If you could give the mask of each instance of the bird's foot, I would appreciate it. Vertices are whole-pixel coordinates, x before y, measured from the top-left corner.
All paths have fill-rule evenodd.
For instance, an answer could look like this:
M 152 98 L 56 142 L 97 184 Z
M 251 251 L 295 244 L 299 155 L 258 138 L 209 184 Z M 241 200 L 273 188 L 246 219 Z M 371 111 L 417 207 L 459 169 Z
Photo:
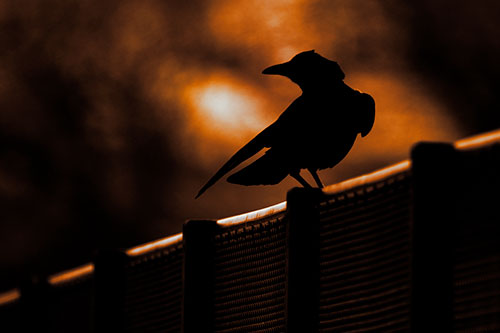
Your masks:
M 320 188 L 324 188 L 324 186 L 319 177 L 316 170 L 312 169 L 308 169 L 316 183 L 319 189 Z
M 298 172 L 296 173 L 291 173 L 290 175 L 294 178 L 305 188 L 310 188 L 312 187 Z

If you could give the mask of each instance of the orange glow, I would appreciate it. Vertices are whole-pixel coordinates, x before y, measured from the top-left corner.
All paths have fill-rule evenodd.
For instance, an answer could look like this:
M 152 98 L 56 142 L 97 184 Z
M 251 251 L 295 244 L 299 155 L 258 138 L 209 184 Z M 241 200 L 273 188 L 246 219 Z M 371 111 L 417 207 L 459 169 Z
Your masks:
M 285 201 L 278 204 L 265 208 L 250 212 L 238 215 L 217 220 L 217 223 L 221 225 L 231 225 L 253 221 L 262 218 L 266 216 L 272 215 L 286 210 L 286 201 Z
M 267 113 L 277 108 L 269 107 L 263 92 L 259 88 L 252 85 L 251 83 L 222 71 L 215 71 L 210 74 L 197 74 L 198 79 L 187 82 L 182 92 L 184 107 L 186 108 L 187 126 L 184 132 L 187 137 L 184 141 L 191 143 L 180 151 L 189 154 L 185 157 L 193 160 L 193 154 L 197 154 L 197 159 L 203 164 L 213 167 L 249 140 L 265 127 L 270 124 L 275 115 Z
M 18 289 L 14 289 L 0 294 L 0 306 L 3 305 L 13 302 L 19 299 L 21 295 L 20 296 L 20 292 Z
M 321 44 L 322 36 L 315 33 L 314 25 L 310 23 L 306 9 L 308 2 L 303 0 L 276 0 L 270 1 L 248 0 L 216 0 L 211 3 L 208 18 L 209 28 L 219 44 L 236 46 L 242 49 L 263 49 L 269 52 L 269 46 L 272 46 L 270 57 L 271 62 L 281 62 L 290 58 L 295 54 L 306 49 L 312 49 Z
M 373 183 L 390 177 L 400 172 L 410 169 L 411 163 L 408 159 L 401 162 L 384 168 L 371 173 L 347 180 L 343 182 L 329 186 L 323 189 L 324 194 L 332 194 L 347 190 L 357 186 Z M 278 213 L 286 210 L 286 201 L 272 206 L 247 213 L 242 214 L 217 220 L 217 223 L 221 225 L 231 225 L 253 221 L 260 218 Z
M 407 170 L 410 168 L 411 164 L 410 160 L 405 160 L 398 163 L 364 175 L 357 177 L 335 184 L 326 187 L 322 190 L 326 194 L 333 194 L 341 192 L 359 186 L 377 182 L 390 177 L 396 174 Z
M 442 105 L 433 97 L 432 92 L 425 86 L 420 84 L 408 74 L 398 73 L 385 74 L 381 73 L 353 73 L 347 76 L 346 81 L 349 85 L 372 95 L 376 102 L 376 113 L 375 124 L 372 131 L 367 137 L 357 141 L 351 153 L 356 152 L 356 164 L 372 159 L 383 157 L 388 161 L 399 161 L 407 157 L 408 149 L 417 141 L 449 141 L 460 136 L 457 124 L 447 116 Z
M 65 283 L 82 277 L 88 275 L 92 274 L 94 270 L 94 265 L 90 263 L 82 266 L 49 276 L 48 280 L 50 284 L 55 285 Z
M 175 235 L 164 238 L 144 244 L 137 246 L 127 250 L 126 254 L 130 256 L 137 256 L 149 252 L 163 248 L 167 247 L 174 244 L 182 241 L 182 234 L 180 233 Z
M 214 82 L 209 82 L 203 85 L 191 88 L 190 96 L 196 108 L 202 114 L 198 114 L 212 127 L 218 127 L 225 131 L 232 131 L 244 128 L 258 130 L 263 125 L 257 118 L 259 108 L 257 104 L 256 99 L 250 92 L 241 87 L 236 86 L 233 82 L 216 81 Z
M 456 141 L 454 144 L 455 148 L 460 149 L 470 149 L 491 144 L 495 142 L 500 142 L 500 130 L 496 130 L 491 132 L 485 133 Z

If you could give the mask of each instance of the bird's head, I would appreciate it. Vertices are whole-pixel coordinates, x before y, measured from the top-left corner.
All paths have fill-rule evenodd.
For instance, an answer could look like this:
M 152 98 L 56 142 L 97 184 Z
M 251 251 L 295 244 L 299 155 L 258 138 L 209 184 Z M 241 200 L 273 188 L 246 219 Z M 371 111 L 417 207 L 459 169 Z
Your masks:
M 344 73 L 337 62 L 324 58 L 313 50 L 302 52 L 294 56 L 290 61 L 283 63 L 271 66 L 263 70 L 262 74 L 281 75 L 289 78 L 303 89 L 308 86 L 313 86 L 327 82 L 342 81 L 345 77 Z

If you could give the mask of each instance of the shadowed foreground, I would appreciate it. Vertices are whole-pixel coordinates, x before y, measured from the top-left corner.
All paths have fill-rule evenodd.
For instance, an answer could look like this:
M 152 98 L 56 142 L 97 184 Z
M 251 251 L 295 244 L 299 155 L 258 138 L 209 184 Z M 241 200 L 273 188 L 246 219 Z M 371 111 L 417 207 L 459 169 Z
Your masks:
M 321 189 L 293 189 L 288 193 L 286 202 L 265 209 L 220 220 L 186 222 L 183 233 L 123 251 L 101 252 L 93 263 L 30 283 L 0 295 L 0 323 L 3 332 L 31 331 L 72 332 L 107 331 L 218 332 L 267 330 L 279 332 L 350 331 L 398 331 L 431 332 L 499 330 L 500 326 L 500 249 L 498 245 L 500 213 L 498 209 L 500 178 L 500 131 L 451 144 L 421 143 L 412 150 L 411 159 L 372 173 Z

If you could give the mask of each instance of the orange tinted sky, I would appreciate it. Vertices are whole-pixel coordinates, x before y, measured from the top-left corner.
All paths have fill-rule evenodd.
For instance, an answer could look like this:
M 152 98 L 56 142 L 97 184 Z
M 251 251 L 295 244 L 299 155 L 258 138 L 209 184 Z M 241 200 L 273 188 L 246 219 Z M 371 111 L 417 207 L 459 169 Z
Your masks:
M 346 82 L 354 88 L 372 94 L 376 101 L 377 111 L 375 127 L 367 138 L 358 141 L 348 158 L 334 169 L 320 172 L 327 183 L 333 183 L 406 158 L 411 145 L 420 140 L 452 140 L 460 137 L 460 127 L 442 104 L 423 83 L 419 74 L 411 69 L 404 58 L 404 51 L 409 40 L 386 13 L 382 5 L 375 2 L 339 2 L 335 5 L 320 1 L 316 2 L 295 0 L 271 1 L 220 1 L 211 2 L 206 19 L 206 24 L 215 45 L 226 52 L 233 52 L 248 62 L 236 68 L 230 66 L 200 67 L 189 73 L 191 78 L 181 84 L 188 120 L 185 135 L 190 143 L 189 159 L 196 155 L 196 162 L 203 165 L 207 178 L 240 147 L 273 121 L 301 91 L 285 77 L 263 77 L 259 72 L 266 66 L 286 61 L 301 51 L 312 49 L 327 57 L 338 61 L 346 73 Z M 295 182 L 289 180 L 276 188 L 244 189 L 221 182 L 190 206 L 196 216 L 218 217 L 282 200 L 286 192 Z M 199 182 L 200 178 L 185 187 L 181 197 L 184 203 Z M 221 197 L 230 202 L 222 213 L 218 206 Z M 230 200 L 236 192 L 238 199 Z
M 192 217 L 220 218 L 282 202 L 295 181 L 287 179 L 277 186 L 242 187 L 221 181 L 195 202 L 194 196 L 207 179 L 242 145 L 278 117 L 301 90 L 286 78 L 260 75 L 263 68 L 287 60 L 300 51 L 313 49 L 341 65 L 349 85 L 375 97 L 377 112 L 373 132 L 357 142 L 348 157 L 333 169 L 320 172 L 327 185 L 406 159 L 411 145 L 418 140 L 454 140 L 472 133 L 499 127 L 498 112 L 499 5 L 483 0 L 468 4 L 439 0 L 423 0 L 413 4 L 386 1 L 338 0 L 213 0 L 209 1 L 121 0 L 96 1 L 34 0 L 24 2 L 0 1 L 0 108 L 0 133 L 3 145 L 0 151 L 0 199 L 3 206 L 0 259 L 7 272 L 24 265 L 32 270 L 51 269 L 50 260 L 65 269 L 88 262 L 92 251 L 102 246 L 127 247 L 181 231 L 182 221 Z

